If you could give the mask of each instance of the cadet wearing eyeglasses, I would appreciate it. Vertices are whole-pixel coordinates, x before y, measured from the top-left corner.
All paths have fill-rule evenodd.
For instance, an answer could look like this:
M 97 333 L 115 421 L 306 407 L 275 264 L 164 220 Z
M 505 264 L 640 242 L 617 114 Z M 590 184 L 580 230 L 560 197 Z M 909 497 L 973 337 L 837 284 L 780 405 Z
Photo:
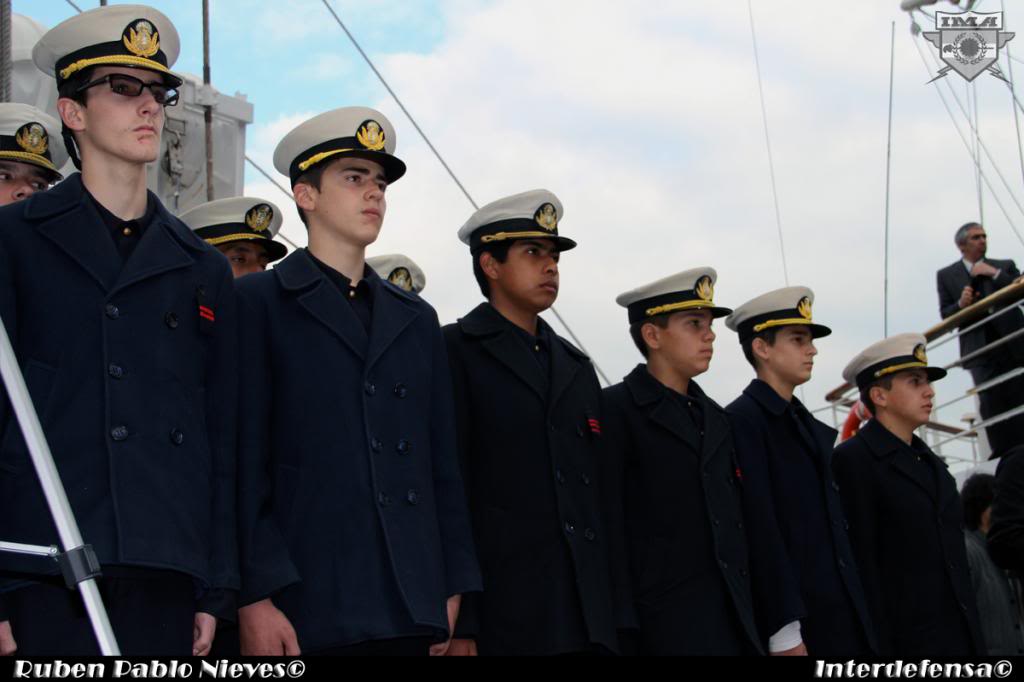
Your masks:
M 74 174 L 52 190 L 0 209 L 0 311 L 85 542 L 93 546 L 103 570 L 101 590 L 121 651 L 127 655 L 203 655 L 210 649 L 217 615 L 232 613 L 231 590 L 237 588 L 234 445 L 236 399 L 235 302 L 231 270 L 225 258 L 168 212 L 146 185 L 146 165 L 158 159 L 165 106 L 175 103 L 181 79 L 169 71 L 179 51 L 178 35 L 168 18 L 150 7 L 118 4 L 76 15 L 46 33 L 33 50 L 37 67 L 56 76 L 64 137 L 82 174 Z M 17 558 L 0 554 L 0 589 L 7 601 L 10 632 L 23 655 L 85 655 L 99 652 L 77 593 L 67 590 L 54 561 Z M 28 544 L 57 544 L 57 536 L 17 424 L 6 401 L 0 408 L 0 538 Z

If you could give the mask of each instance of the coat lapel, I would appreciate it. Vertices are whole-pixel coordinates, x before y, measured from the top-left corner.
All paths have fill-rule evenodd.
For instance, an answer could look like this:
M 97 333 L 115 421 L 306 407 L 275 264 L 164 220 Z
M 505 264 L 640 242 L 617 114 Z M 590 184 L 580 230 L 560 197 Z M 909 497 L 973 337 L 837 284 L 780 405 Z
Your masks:
M 350 350 L 360 358 L 366 360 L 367 336 L 361 323 L 336 288 L 323 274 L 310 259 L 305 250 L 301 249 L 294 252 L 278 265 L 274 270 L 283 288 L 298 293 L 297 301 L 311 316 L 322 324 L 348 346 Z
M 936 498 L 936 488 L 933 468 L 916 462 L 903 443 L 876 420 L 872 419 L 861 431 L 867 443 L 877 458 L 889 458 L 890 464 L 900 475 L 908 479 L 923 490 L 934 502 Z
M 646 411 L 649 419 L 684 443 L 695 456 L 701 456 L 701 444 L 698 436 L 689 425 L 684 423 L 679 411 L 671 402 L 664 388 L 648 371 L 645 365 L 639 365 L 624 380 L 630 390 L 635 403 Z
M 548 397 L 547 382 L 537 361 L 531 357 L 527 348 L 516 338 L 512 323 L 505 319 L 488 303 L 483 303 L 457 322 L 463 332 L 471 336 L 478 337 L 483 348 L 535 393 L 540 401 L 545 401 Z
M 372 367 L 395 341 L 406 327 L 420 314 L 410 301 L 402 300 L 404 295 L 383 284 L 382 280 L 372 271 L 367 278 L 369 284 L 373 291 L 373 310 L 367 362 L 367 370 Z
M 562 395 L 566 392 L 585 363 L 590 362 L 586 357 L 572 353 L 563 341 L 556 336 L 553 331 L 548 330 L 548 337 L 551 343 L 551 393 L 550 408 L 554 409 Z M 546 324 L 541 320 L 539 324 Z
M 75 174 L 49 191 L 34 195 L 25 202 L 25 219 L 36 223 L 36 230 L 62 250 L 100 285 L 104 291 L 109 291 L 114 285 L 122 268 L 120 258 L 106 230 L 98 213 L 85 194 L 80 175 Z
M 195 258 L 184 248 L 182 235 L 175 234 L 177 230 L 185 230 L 183 226 L 173 223 L 173 218 L 159 208 L 154 219 L 147 228 L 140 241 L 122 269 L 114 287 L 114 291 L 124 289 L 146 279 L 160 275 L 173 270 L 190 267 L 194 264 Z M 196 243 L 195 250 L 201 248 Z
M 712 459 L 728 436 L 730 427 L 726 417 L 710 400 L 704 399 L 704 433 L 702 453 L 702 461 L 706 463 Z

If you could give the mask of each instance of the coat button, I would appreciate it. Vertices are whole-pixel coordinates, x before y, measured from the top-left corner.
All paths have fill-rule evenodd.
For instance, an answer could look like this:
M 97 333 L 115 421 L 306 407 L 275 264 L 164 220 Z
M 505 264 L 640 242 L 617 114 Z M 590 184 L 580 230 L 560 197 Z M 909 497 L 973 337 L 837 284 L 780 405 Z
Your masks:
M 576 531 L 575 527 L 572 523 L 567 521 L 564 526 L 565 532 L 569 535 L 574 535 Z
M 742 530 L 744 529 L 744 525 L 742 522 L 738 522 L 737 524 L 737 528 L 740 530 Z
M 378 502 L 380 506 L 385 507 L 389 506 L 391 503 L 391 499 L 388 495 L 381 491 L 378 495 Z
M 743 569 L 739 572 L 743 578 L 745 578 L 749 577 L 749 572 L 747 569 Z
M 374 453 L 380 453 L 383 448 L 383 444 L 379 439 L 373 438 L 371 441 L 371 448 Z
M 400 399 L 404 399 L 408 396 L 408 391 L 405 385 L 400 383 L 395 386 L 394 390 L 394 394 Z
M 728 568 L 728 563 L 723 560 L 719 561 L 720 566 L 723 570 L 727 570 Z
M 407 496 L 407 500 L 410 505 L 415 506 L 419 504 L 419 498 L 418 494 L 416 490 L 409 490 Z
M 364 388 L 366 395 L 371 397 L 375 395 L 376 391 L 376 388 L 374 384 L 368 382 L 364 384 Z
M 120 315 L 120 312 L 118 307 L 112 304 L 107 304 L 105 307 L 105 313 L 108 318 L 114 320 L 118 319 Z
M 409 441 L 403 439 L 398 442 L 396 448 L 397 452 L 401 455 L 406 455 L 410 453 L 411 449 L 411 445 Z
M 593 542 L 596 538 L 596 534 L 593 529 L 587 528 L 584 533 L 584 536 L 587 541 Z
M 590 477 L 586 474 L 581 474 L 581 482 L 582 482 L 584 486 L 589 487 L 591 486 L 591 481 Z
M 122 442 L 128 438 L 128 429 L 124 426 L 118 426 L 113 428 L 112 427 L 110 434 L 113 440 L 117 442 Z
M 840 490 L 839 486 L 837 482 L 833 480 L 831 483 L 831 485 L 834 491 L 838 493 Z
M 577 436 L 580 438 L 583 438 L 585 433 L 582 426 L 577 426 L 576 429 Z
M 553 423 L 549 423 L 549 430 L 552 432 L 557 432 L 557 428 L 555 424 Z
M 173 444 L 179 446 L 183 444 L 184 438 L 184 434 L 180 430 L 176 429 L 172 429 L 170 433 L 170 439 Z
M 164 319 L 166 326 L 171 329 L 177 329 L 179 325 L 179 320 L 177 315 L 173 312 L 169 312 L 165 315 Z
M 115 379 L 119 379 L 123 378 L 124 374 L 123 368 L 115 364 L 111 364 L 108 368 L 108 372 L 111 377 Z
M 561 470 L 556 470 L 556 479 L 559 484 L 566 485 L 566 478 L 564 474 Z
M 843 559 L 839 559 L 838 564 L 840 568 L 844 569 L 847 567 L 846 563 Z

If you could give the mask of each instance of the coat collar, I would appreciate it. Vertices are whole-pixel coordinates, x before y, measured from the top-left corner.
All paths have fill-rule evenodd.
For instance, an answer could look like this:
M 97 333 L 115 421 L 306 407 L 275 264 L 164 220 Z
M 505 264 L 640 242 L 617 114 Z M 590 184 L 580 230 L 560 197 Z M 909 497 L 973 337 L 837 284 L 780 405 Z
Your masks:
M 744 390 L 744 394 L 753 400 L 766 411 L 777 418 L 782 418 L 791 408 L 804 407 L 796 396 L 789 403 L 783 398 L 767 383 L 759 379 L 754 379 Z M 830 459 L 838 434 L 836 430 L 816 419 L 811 416 L 810 424 L 798 423 L 798 431 L 809 447 L 827 460 Z M 810 433 L 805 427 L 810 425 Z
M 625 378 L 624 382 L 636 405 L 647 410 L 650 419 L 688 445 L 691 450 L 705 460 L 714 455 L 723 441 L 728 437 L 729 429 L 725 414 L 721 407 L 706 395 L 696 381 L 691 380 L 689 387 L 689 397 L 701 402 L 704 424 L 704 436 L 694 433 L 692 425 L 679 418 L 679 412 L 672 403 L 668 388 L 651 375 L 645 364 L 640 364 Z
M 299 302 L 307 312 L 342 340 L 352 352 L 365 362 L 367 370 L 374 365 L 408 325 L 418 316 L 421 303 L 418 298 L 384 282 L 370 268 L 364 278 L 372 291 L 373 311 L 369 337 L 355 313 L 312 259 L 304 248 L 295 251 L 277 265 L 273 271 L 283 289 L 296 295 Z
M 528 350 L 516 336 L 514 324 L 503 316 L 489 303 L 484 302 L 457 322 L 464 334 L 480 339 L 484 348 L 511 371 L 543 400 L 548 400 L 552 409 L 571 384 L 577 374 L 590 361 L 587 356 L 556 334 L 542 318 L 538 319 L 538 334 L 545 333 L 551 344 L 551 371 L 550 382 Z
M 860 431 L 858 436 L 862 438 L 877 460 L 889 460 L 890 466 L 922 488 L 930 497 L 942 506 L 950 502 L 951 493 L 955 496 L 955 486 L 943 486 L 942 475 L 947 467 L 944 461 L 935 455 L 916 435 L 913 439 L 913 445 L 909 446 L 888 430 L 876 419 L 871 419 Z M 920 453 L 929 460 L 929 467 L 924 467 L 914 460 L 915 453 Z
M 154 217 L 130 258 L 122 264 L 103 222 L 89 199 L 80 175 L 76 173 L 47 192 L 35 194 L 25 203 L 24 218 L 35 224 L 38 231 L 64 251 L 94 278 L 108 292 L 112 293 L 164 272 L 192 265 L 198 256 L 210 248 L 179 220 L 170 214 L 155 195 L 148 198 L 156 203 Z

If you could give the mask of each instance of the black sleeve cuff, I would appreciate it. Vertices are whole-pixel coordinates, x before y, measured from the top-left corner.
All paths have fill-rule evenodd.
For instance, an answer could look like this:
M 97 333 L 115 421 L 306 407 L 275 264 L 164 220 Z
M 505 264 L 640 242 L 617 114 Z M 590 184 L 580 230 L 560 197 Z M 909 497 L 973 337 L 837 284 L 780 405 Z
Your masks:
M 0 622 L 9 621 L 8 608 L 5 594 L 0 594 Z
M 214 616 L 220 621 L 225 621 L 237 624 L 237 592 L 225 589 L 208 589 L 201 594 L 197 601 L 197 612 L 207 613 Z

